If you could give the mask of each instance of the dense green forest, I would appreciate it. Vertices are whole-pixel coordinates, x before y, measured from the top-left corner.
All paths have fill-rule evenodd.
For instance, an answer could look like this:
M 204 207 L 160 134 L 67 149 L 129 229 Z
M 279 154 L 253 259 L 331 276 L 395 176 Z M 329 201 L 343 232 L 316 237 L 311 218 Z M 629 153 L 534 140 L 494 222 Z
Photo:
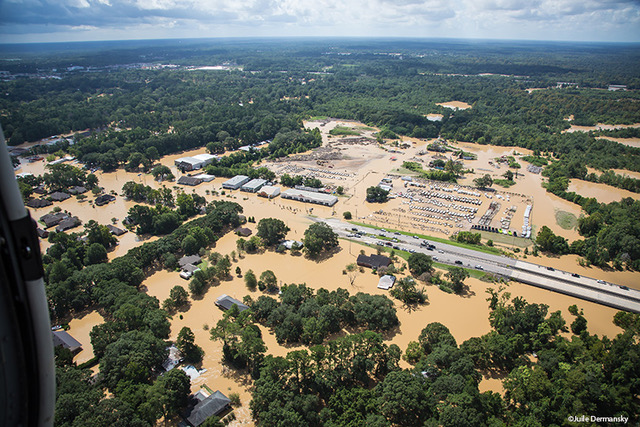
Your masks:
M 90 168 L 148 170 L 160 156 L 202 146 L 215 155 L 267 140 L 259 149 L 227 155 L 206 168 L 217 176 L 245 175 L 274 179 L 272 171 L 254 166 L 262 159 L 282 157 L 319 146 L 320 132 L 303 128 L 304 118 L 326 116 L 357 120 L 382 129 L 381 136 L 443 137 L 449 140 L 528 148 L 536 154 L 524 160 L 543 166 L 547 190 L 581 206 L 586 213 L 577 226 L 584 239 L 570 242 L 543 228 L 535 241 L 543 251 L 580 254 L 590 264 L 640 270 L 640 201 L 631 199 L 605 204 L 567 191 L 570 179 L 588 180 L 639 192 L 638 180 L 612 173 L 613 168 L 640 172 L 640 149 L 596 137 L 638 137 L 638 129 L 563 133 L 571 125 L 640 123 L 640 50 L 637 45 L 561 43 L 334 39 L 326 40 L 243 40 L 136 42 L 0 46 L 0 121 L 10 146 L 72 132 L 71 141 L 38 148 L 42 152 L 68 151 Z M 409 425 L 564 425 L 570 415 L 592 414 L 623 415 L 638 423 L 640 385 L 640 317 L 620 312 L 613 322 L 625 331 L 614 338 L 591 336 L 583 314 L 574 306 L 572 325 L 543 305 L 530 303 L 497 290 L 489 295 L 491 333 L 458 344 L 444 325 L 426 323 L 421 334 L 406 350 L 384 343 L 383 334 L 392 333 L 398 322 L 392 300 L 359 293 L 314 291 L 302 285 L 284 285 L 280 297 L 260 296 L 244 313 L 230 309 L 211 335 L 223 342 L 225 359 L 254 378 L 252 413 L 259 425 Z M 178 369 L 158 377 L 170 329 L 166 305 L 138 290 L 143 280 L 159 268 L 174 269 L 180 255 L 196 253 L 239 224 L 240 205 L 221 201 L 205 206 L 200 196 L 157 191 L 137 183 L 126 183 L 123 192 L 138 204 L 129 211 L 138 233 L 165 235 L 108 263 L 106 253 L 115 242 L 104 225 L 88 222 L 85 241 L 75 234 L 51 233 L 51 246 L 43 258 L 52 319 L 62 319 L 86 309 L 98 309 L 106 321 L 92 330 L 91 340 L 101 376 L 94 382 L 86 366 L 75 366 L 69 353 L 57 350 L 56 426 L 111 425 L 148 426 L 182 411 L 189 393 L 189 379 Z M 268 356 L 257 323 L 272 328 L 279 342 L 309 344 L 308 350 L 292 351 L 285 357 Z M 96 187 L 95 175 L 59 166 L 43 179 L 53 189 L 64 180 Z M 216 268 L 228 275 L 228 259 L 222 257 L 204 273 L 196 274 L 189 287 L 193 294 L 201 294 L 217 279 Z M 504 377 L 505 396 L 477 389 L 483 372 Z M 189 339 L 189 331 L 181 332 L 180 343 L 196 361 L 202 355 Z M 456 112 L 436 104 L 453 100 L 467 102 L 471 108 Z M 229 71 L 202 71 L 191 67 L 228 64 Z M 41 182 L 34 178 L 20 181 L 25 194 Z M 627 85 L 627 91 L 606 91 L 609 84 Z M 429 113 L 443 114 L 441 122 L 426 119 Z M 304 237 L 321 241 L 319 229 Z M 336 338 L 341 328 L 347 328 L 354 333 Z M 297 177 L 285 177 L 283 185 L 294 184 Z M 399 369 L 401 357 L 413 368 Z M 202 208 L 207 215 L 189 221 Z M 177 289 L 170 302 L 175 303 L 181 295 Z M 587 167 L 604 173 L 588 174 Z

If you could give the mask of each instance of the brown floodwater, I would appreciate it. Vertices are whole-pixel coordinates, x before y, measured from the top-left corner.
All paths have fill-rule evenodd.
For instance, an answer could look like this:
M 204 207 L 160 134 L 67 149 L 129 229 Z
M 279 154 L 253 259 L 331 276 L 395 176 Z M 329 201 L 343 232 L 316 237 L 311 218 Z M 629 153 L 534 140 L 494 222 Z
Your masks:
M 438 103 L 436 104 L 444 107 L 456 110 L 462 110 L 467 109 L 473 107 L 469 104 L 464 102 L 458 101 L 448 101 L 450 102 Z
M 598 125 L 593 126 L 589 126 L 571 125 L 571 127 L 563 132 L 569 133 L 578 131 L 582 132 L 586 132 L 600 130 L 610 130 L 630 128 L 636 128 L 640 127 L 640 123 L 637 123 L 629 125 L 619 124 L 621 125 L 611 125 L 600 123 L 596 124 Z
M 73 360 L 78 364 L 84 363 L 94 357 L 90 336 L 90 333 L 94 326 L 104 323 L 103 317 L 96 311 L 90 311 L 72 319 L 69 323 L 69 328 L 68 333 L 72 335 L 77 340 L 82 344 L 82 351 L 75 355 Z
M 609 203 L 622 200 L 624 198 L 629 197 L 635 199 L 640 199 L 640 194 L 626 190 L 610 186 L 605 184 L 573 179 L 569 183 L 568 191 L 576 193 L 586 197 L 594 197 L 601 203 Z
M 374 185 L 405 161 L 414 161 L 419 151 L 428 143 L 411 138 L 402 138 L 411 146 L 396 153 L 387 152 L 390 146 L 337 144 L 344 158 L 328 162 L 334 167 L 329 170 L 350 174 L 347 178 L 326 178 L 331 184 L 344 186 L 345 194 L 333 208 L 277 198 L 270 200 L 239 191 L 227 191 L 225 195 L 213 196 L 206 191 L 221 190 L 222 178 L 183 190 L 203 195 L 208 200 L 229 200 L 243 205 L 245 216 L 254 216 L 256 220 L 272 217 L 281 218 L 291 229 L 287 238 L 300 240 L 311 221 L 308 214 L 322 218 L 339 217 L 346 211 L 352 212 L 354 219 L 371 224 L 410 231 L 421 231 L 402 219 L 403 200 L 399 198 L 382 205 L 363 202 L 367 187 Z M 196 391 L 205 384 L 226 394 L 238 392 L 243 406 L 235 410 L 238 419 L 232 425 L 252 425 L 249 407 L 251 382 L 245 374 L 236 372 L 222 362 L 221 343 L 210 341 L 208 328 L 214 327 L 223 314 L 214 304 L 216 297 L 226 294 L 241 300 L 246 294 L 256 298 L 263 293 L 248 291 L 242 278 L 235 277 L 211 288 L 203 298 L 190 301 L 190 309 L 175 314 L 171 320 L 171 338 L 175 339 L 182 326 L 190 326 L 196 337 L 196 343 L 206 350 L 202 368 L 208 370 L 193 382 L 191 390 Z M 429 304 L 411 312 L 397 304 L 400 328 L 384 336 L 388 343 L 395 343 L 404 351 L 410 341 L 417 340 L 420 332 L 428 323 L 438 321 L 447 326 L 459 343 L 471 337 L 484 334 L 490 331 L 486 290 L 494 285 L 468 278 L 469 293 L 464 297 L 447 294 L 432 286 L 428 287 Z M 352 287 L 342 271 L 347 265 L 354 262 L 361 250 L 372 251 L 358 244 L 342 241 L 340 251 L 328 259 L 318 262 L 308 260 L 303 257 L 271 252 L 244 255 L 232 264 L 232 273 L 238 265 L 244 273 L 250 268 L 258 275 L 268 269 L 274 270 L 279 283 L 305 283 L 314 289 L 324 288 L 332 290 L 342 286 L 354 294 L 359 291 L 375 294 L 387 294 L 376 287 L 378 278 L 368 270 L 358 274 Z M 533 204 L 532 221 L 536 229 L 547 224 L 554 232 L 572 240 L 580 237 L 574 230 L 562 230 L 555 222 L 555 209 L 563 210 L 580 216 L 580 207 L 546 192 L 541 186 L 542 176 L 526 172 L 526 162 L 520 161 L 523 166 L 516 185 L 508 189 L 496 188 L 498 194 L 511 194 L 511 203 L 517 206 L 512 228 L 520 227 L 525 206 L 530 200 Z M 551 311 L 561 310 L 569 325 L 572 319 L 566 308 L 574 303 L 583 308 L 591 332 L 612 337 L 620 331 L 610 322 L 616 310 L 563 295 L 514 282 L 508 289 L 514 297 L 520 295 L 529 301 L 548 304 Z M 639 288 L 638 272 L 612 272 L 578 266 L 578 257 L 569 255 L 557 258 L 529 257 L 530 261 L 632 287 Z M 461 184 L 470 184 L 474 177 L 488 173 L 498 179 L 508 168 L 493 161 L 497 157 L 514 154 L 514 148 L 477 145 L 459 142 L 458 147 L 478 155 L 478 160 L 465 161 L 465 168 L 474 168 L 476 173 L 463 179 Z M 86 221 L 94 219 L 105 225 L 115 218 L 119 227 L 128 209 L 135 204 L 118 196 L 116 201 L 102 207 L 93 207 L 74 198 L 55 204 Z M 162 301 L 168 297 L 170 289 L 178 284 L 188 289 L 188 282 L 180 278 L 177 272 L 158 271 L 143 282 L 145 291 Z M 103 320 L 96 311 L 71 321 L 71 332 L 83 345 L 84 349 L 76 358 L 83 361 L 89 359 L 90 344 L 88 332 Z M 157 188 L 161 185 L 148 176 L 119 170 L 111 173 L 98 173 L 101 186 L 120 195 L 122 185 L 131 179 Z M 304 123 L 308 127 L 319 127 L 323 134 L 323 146 L 333 145 L 338 138 L 328 138 L 328 131 L 338 124 L 362 127 L 361 122 L 333 121 L 323 126 L 315 122 Z M 118 238 L 120 245 L 108 255 L 111 259 L 144 242 L 132 232 Z M 295 348 L 279 345 L 272 333 L 261 327 L 269 354 L 282 355 Z M 221 238 L 212 250 L 228 255 L 236 248 L 237 236 L 230 233 Z M 164 157 L 160 162 L 170 167 L 176 176 L 181 175 L 172 164 L 176 158 L 204 153 L 205 148 Z M 481 384 L 481 390 L 501 390 L 499 379 L 486 378 Z M 44 161 L 24 165 L 20 172 L 43 173 Z M 322 168 L 314 161 L 292 162 L 292 164 Z M 394 189 L 401 192 L 403 182 L 398 177 L 394 181 Z M 38 218 L 51 209 L 37 209 L 33 216 Z M 489 199 L 483 201 L 479 211 L 485 212 Z M 362 131 L 363 136 L 372 137 L 372 131 Z M 424 234 L 448 237 L 444 234 L 429 232 Z M 381 208 L 388 215 L 375 215 Z M 517 153 L 528 154 L 527 150 L 518 148 Z M 431 153 L 421 157 L 428 163 Z M 247 224 L 249 228 L 255 231 L 256 224 Z M 277 164 L 264 162 L 269 168 Z M 164 183 L 171 189 L 175 183 Z

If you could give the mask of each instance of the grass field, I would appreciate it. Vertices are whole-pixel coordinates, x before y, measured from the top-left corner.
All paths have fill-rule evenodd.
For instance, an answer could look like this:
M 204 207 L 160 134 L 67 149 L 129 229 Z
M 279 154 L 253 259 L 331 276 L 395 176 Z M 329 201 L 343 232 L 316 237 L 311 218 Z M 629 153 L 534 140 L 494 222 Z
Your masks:
M 493 240 L 495 244 L 498 243 L 515 246 L 522 248 L 528 247 L 533 244 L 532 240 L 519 237 L 510 236 L 497 233 L 488 232 L 484 231 L 479 231 L 483 239 L 489 240 Z
M 449 244 L 455 246 L 473 250 L 486 253 L 501 255 L 502 253 L 501 249 L 491 247 L 468 244 L 457 242 L 442 238 L 434 237 L 426 235 L 415 233 L 410 233 L 398 230 L 388 228 L 384 228 L 386 230 L 389 232 L 398 232 L 404 235 L 411 236 L 415 235 L 422 239 L 425 239 L 433 242 L 437 242 Z M 352 224 L 375 229 L 384 229 L 380 227 L 368 224 L 352 221 L 348 222 Z
M 511 186 L 515 185 L 515 182 L 511 180 L 503 179 L 495 179 L 493 180 L 494 184 L 507 188 L 511 187 Z
M 566 230 L 570 230 L 575 229 L 578 223 L 577 217 L 573 214 L 565 211 L 560 210 L 556 210 L 555 215 L 556 223 L 562 228 Z
M 330 134 L 335 136 L 339 135 L 342 136 L 355 136 L 360 135 L 360 132 L 347 127 L 341 126 L 337 126 L 328 132 L 330 133 Z

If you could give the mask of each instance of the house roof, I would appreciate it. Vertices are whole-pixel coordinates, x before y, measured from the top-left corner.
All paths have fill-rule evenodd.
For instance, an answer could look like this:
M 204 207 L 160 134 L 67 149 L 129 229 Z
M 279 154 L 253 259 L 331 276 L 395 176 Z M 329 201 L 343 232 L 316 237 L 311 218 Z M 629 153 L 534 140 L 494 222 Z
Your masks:
M 193 273 L 198 270 L 200 270 L 200 268 L 193 264 L 187 264 L 183 266 L 182 265 L 181 270 L 186 272 Z
M 68 189 L 69 193 L 74 194 L 80 194 L 84 193 L 88 191 L 84 186 L 75 186 Z
M 55 331 L 52 331 L 53 342 L 54 346 L 62 346 L 65 348 L 67 348 L 73 352 L 74 351 L 82 348 L 82 344 L 75 339 L 70 334 L 63 330 L 59 330 Z
M 186 255 L 179 259 L 178 263 L 180 267 L 183 267 L 188 264 L 194 264 L 194 265 L 200 262 L 202 258 L 198 255 L 194 255 L 186 256 Z
M 62 221 L 57 225 L 56 230 L 58 232 L 64 231 L 75 227 L 80 225 L 82 223 L 81 222 L 78 217 L 71 217 L 73 218 L 69 218 Z
M 27 202 L 27 206 L 34 208 L 38 208 L 45 207 L 49 206 L 53 204 L 51 201 L 44 199 L 32 199 Z
M 43 239 L 45 239 L 48 237 L 49 233 L 48 231 L 44 230 L 39 227 L 37 227 L 36 231 L 39 237 Z
M 252 234 L 252 230 L 248 228 L 243 227 L 239 227 L 235 229 L 235 233 L 241 236 L 246 237 L 251 235 Z
M 185 417 L 192 426 L 197 427 L 201 425 L 204 421 L 210 417 L 221 413 L 230 406 L 231 401 L 222 393 L 220 391 L 216 391 L 205 399 L 200 401 L 185 414 Z
M 95 204 L 99 206 L 103 205 L 115 200 L 116 199 L 114 195 L 108 194 L 104 194 L 99 196 L 95 199 Z
M 124 234 L 128 232 L 128 230 L 119 228 L 114 226 L 110 224 L 106 225 L 106 226 L 113 235 L 119 236 Z
M 49 195 L 49 196 L 52 200 L 57 201 L 63 201 L 71 197 L 68 193 L 60 192 L 55 192 Z
M 195 186 L 200 184 L 203 180 L 200 178 L 193 177 L 187 176 L 182 176 L 178 179 L 177 184 L 182 185 L 186 185 Z
M 241 312 L 250 308 L 238 300 L 227 295 L 223 294 L 216 300 L 215 304 L 222 308 L 222 309 L 226 310 L 230 309 L 233 305 L 237 305 L 240 312 Z
M 387 275 L 385 275 L 381 277 L 377 286 L 378 288 L 387 290 L 391 288 L 394 284 L 396 279 L 395 276 Z
M 59 223 L 65 219 L 69 217 L 68 216 L 67 214 L 63 212 L 56 212 L 58 213 L 48 214 L 45 215 L 39 218 L 44 223 L 46 228 L 52 227 L 53 226 Z
M 381 255 L 373 254 L 369 256 L 360 254 L 357 259 L 357 264 L 363 266 L 377 269 L 381 267 L 386 267 L 390 265 L 391 259 L 385 256 Z

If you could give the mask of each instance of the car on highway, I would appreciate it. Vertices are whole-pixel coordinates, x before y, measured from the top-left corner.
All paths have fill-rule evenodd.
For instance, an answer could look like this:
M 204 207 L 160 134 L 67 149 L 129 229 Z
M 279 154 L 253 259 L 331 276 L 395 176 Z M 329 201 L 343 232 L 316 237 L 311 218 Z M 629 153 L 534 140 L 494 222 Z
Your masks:
M 438 261 L 438 258 L 435 256 L 434 256 L 431 258 L 435 261 Z
M 456 260 L 455 263 L 456 264 L 462 265 L 464 263 L 460 260 Z
M 599 280 L 598 278 L 597 283 L 602 284 L 606 284 L 606 282 L 600 279 Z
M 442 253 L 441 254 L 445 252 L 442 250 L 438 250 L 438 253 Z
M 483 270 L 483 267 L 481 265 L 477 265 L 476 264 L 475 269 L 479 270 Z
M 409 253 L 414 253 L 417 252 L 413 249 L 409 249 Z
M 420 238 L 416 235 L 411 236 L 415 239 L 419 239 Z
M 572 278 L 573 277 L 579 278 L 580 276 L 579 274 L 575 273 L 571 274 Z
M 556 270 L 552 267 L 547 267 L 546 266 L 547 270 L 551 271 L 555 271 Z

